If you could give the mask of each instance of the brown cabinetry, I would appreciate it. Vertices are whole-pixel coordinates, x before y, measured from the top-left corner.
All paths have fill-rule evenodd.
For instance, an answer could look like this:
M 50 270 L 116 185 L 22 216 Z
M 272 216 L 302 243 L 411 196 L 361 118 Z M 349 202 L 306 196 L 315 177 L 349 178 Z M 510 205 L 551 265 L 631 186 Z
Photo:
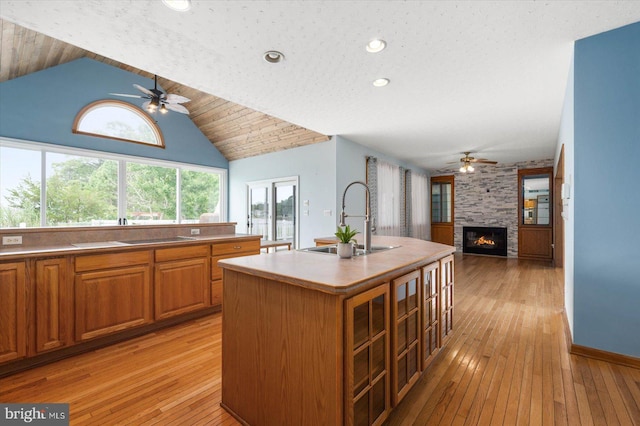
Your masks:
M 248 240 L 246 241 L 216 243 L 211 245 L 211 305 L 216 306 L 221 306 L 223 289 L 222 278 L 222 269 L 218 265 L 218 260 L 242 256 L 260 254 L 260 240 Z
M 452 254 L 440 260 L 441 287 L 440 292 L 441 315 L 440 316 L 440 347 L 444 346 L 450 335 L 453 330 L 454 296 L 454 258 Z
M 394 407 L 398 404 L 419 378 L 421 369 L 420 345 L 421 331 L 419 294 L 420 286 L 420 271 L 416 270 L 393 280 L 391 284 L 392 298 L 391 304 L 392 332 L 392 352 L 394 364 L 392 379 L 392 401 Z
M 151 275 L 150 268 L 152 251 L 136 251 L 132 252 L 79 256 L 75 259 L 75 336 L 77 341 L 84 341 L 148 323 L 152 321 Z
M 422 297 L 422 320 L 421 324 L 422 334 L 422 347 L 421 352 L 422 354 L 421 367 L 424 371 L 432 361 L 440 348 L 440 305 L 439 301 L 440 287 L 440 273 L 439 262 L 434 262 L 422 268 L 421 299 Z
M 210 305 L 209 266 L 209 245 L 200 245 L 156 250 L 155 255 L 156 262 L 155 266 L 154 285 L 155 319 L 157 320 L 171 317 L 185 313 L 202 309 Z
M 26 278 L 26 267 L 25 262 L 16 262 L 14 263 L 0 263 L 0 363 L 15 360 L 26 356 L 27 316 L 26 305 L 27 307 Z
M 36 261 L 35 300 L 35 347 L 28 352 L 33 355 L 67 346 L 73 342 L 73 295 L 69 283 L 67 269 L 68 258 L 41 259 Z
M 346 425 L 373 425 L 382 424 L 391 410 L 390 391 L 390 345 L 389 285 L 386 283 L 346 300 L 346 373 Z

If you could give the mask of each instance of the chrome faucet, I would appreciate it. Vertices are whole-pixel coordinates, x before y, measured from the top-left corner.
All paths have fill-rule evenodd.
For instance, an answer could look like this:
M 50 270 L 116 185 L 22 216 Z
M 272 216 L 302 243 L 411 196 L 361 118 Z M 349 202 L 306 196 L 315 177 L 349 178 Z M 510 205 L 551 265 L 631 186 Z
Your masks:
M 363 181 L 354 181 L 347 185 L 342 196 L 342 207 L 340 215 L 340 221 L 339 226 L 344 227 L 346 217 L 364 217 L 364 247 L 365 253 L 371 253 L 371 243 L 372 233 L 375 227 L 372 224 L 372 218 L 370 217 L 371 205 L 369 188 Z M 357 215 L 349 215 L 345 213 L 345 197 L 348 189 L 355 184 L 359 184 L 365 187 L 367 194 L 367 202 L 365 216 Z

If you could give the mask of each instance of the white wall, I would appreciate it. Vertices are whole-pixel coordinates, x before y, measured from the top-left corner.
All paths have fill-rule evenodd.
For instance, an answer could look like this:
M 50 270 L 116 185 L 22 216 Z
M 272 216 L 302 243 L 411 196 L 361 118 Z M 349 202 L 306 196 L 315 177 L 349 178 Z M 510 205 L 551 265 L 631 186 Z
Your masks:
M 314 246 L 314 238 L 333 235 L 337 221 L 335 213 L 336 164 L 335 159 L 336 145 L 335 138 L 328 141 L 240 160 L 230 161 L 229 166 L 229 221 L 237 222 L 236 233 L 247 233 L 247 199 L 246 182 L 285 177 L 299 176 L 299 197 L 300 247 Z M 331 216 L 324 216 L 324 210 L 331 210 Z M 304 199 L 309 201 L 309 207 L 303 207 Z M 309 210 L 309 216 L 303 215 L 303 210 Z

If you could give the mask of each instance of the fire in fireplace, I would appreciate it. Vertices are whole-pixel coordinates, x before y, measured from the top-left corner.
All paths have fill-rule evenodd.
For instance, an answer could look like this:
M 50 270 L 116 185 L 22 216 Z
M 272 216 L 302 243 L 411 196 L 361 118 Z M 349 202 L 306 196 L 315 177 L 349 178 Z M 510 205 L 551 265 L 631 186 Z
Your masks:
M 463 227 L 463 253 L 482 254 L 486 255 L 507 256 L 507 228 L 497 227 Z

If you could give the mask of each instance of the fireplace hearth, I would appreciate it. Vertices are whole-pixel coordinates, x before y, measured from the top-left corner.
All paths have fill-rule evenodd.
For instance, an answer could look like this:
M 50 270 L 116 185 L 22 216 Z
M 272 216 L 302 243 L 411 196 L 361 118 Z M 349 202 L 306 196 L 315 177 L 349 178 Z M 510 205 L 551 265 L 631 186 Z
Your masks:
M 463 253 L 488 255 L 497 256 L 507 256 L 507 228 L 501 227 L 463 227 Z

